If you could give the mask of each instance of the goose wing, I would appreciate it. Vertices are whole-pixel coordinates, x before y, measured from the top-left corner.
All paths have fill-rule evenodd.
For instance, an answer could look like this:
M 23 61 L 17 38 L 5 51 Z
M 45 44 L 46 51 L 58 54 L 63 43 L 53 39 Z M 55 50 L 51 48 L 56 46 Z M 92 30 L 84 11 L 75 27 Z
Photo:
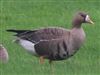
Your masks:
M 16 36 L 22 39 L 27 40 L 33 42 L 39 42 L 41 40 L 47 40 L 58 39 L 63 37 L 68 36 L 69 32 L 70 31 L 62 28 L 43 28 L 45 29 L 33 30 L 6 30 L 12 32 L 16 32 L 17 33 Z

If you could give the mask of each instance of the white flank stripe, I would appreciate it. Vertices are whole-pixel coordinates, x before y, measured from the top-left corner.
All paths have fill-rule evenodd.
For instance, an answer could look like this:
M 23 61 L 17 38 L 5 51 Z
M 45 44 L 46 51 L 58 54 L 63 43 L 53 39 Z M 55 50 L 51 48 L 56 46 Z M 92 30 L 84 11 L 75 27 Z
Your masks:
M 27 40 L 19 39 L 19 41 L 20 45 L 24 48 L 30 53 L 37 56 L 37 54 L 34 47 L 35 44 Z

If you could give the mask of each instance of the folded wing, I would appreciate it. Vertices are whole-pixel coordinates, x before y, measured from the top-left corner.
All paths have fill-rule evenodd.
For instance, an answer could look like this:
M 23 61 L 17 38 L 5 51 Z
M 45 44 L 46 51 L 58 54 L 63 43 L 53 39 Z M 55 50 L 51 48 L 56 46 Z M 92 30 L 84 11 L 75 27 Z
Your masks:
M 49 40 L 63 38 L 65 35 L 66 37 L 69 33 L 69 30 L 66 30 L 62 28 L 44 28 L 46 29 L 32 30 L 6 30 L 12 32 L 16 32 L 17 33 L 16 36 L 22 39 L 31 41 L 32 42 L 39 42 L 41 40 Z

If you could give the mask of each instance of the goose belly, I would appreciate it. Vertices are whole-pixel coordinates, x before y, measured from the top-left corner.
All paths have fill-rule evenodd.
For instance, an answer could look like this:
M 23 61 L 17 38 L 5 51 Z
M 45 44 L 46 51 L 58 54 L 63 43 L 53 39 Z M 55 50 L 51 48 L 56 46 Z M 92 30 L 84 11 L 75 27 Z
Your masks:
M 19 42 L 21 46 L 25 49 L 26 49 L 26 51 L 33 55 L 37 56 L 36 50 L 35 50 L 34 46 L 35 44 L 27 40 L 20 39 Z

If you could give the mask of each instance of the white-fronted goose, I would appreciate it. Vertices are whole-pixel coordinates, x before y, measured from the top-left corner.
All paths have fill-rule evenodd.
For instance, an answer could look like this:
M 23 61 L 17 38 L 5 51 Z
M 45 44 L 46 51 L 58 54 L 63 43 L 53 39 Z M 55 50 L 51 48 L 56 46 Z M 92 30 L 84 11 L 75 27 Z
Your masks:
M 68 30 L 67 30 L 63 28 L 47 28 L 35 30 L 8 30 L 6 30 L 10 32 L 14 32 L 18 33 L 14 36 L 17 36 L 16 42 L 20 44 L 23 47 L 30 53 L 36 56 L 39 56 L 40 57 L 40 61 L 43 62 L 43 59 L 46 58 L 50 60 L 50 61 L 55 60 L 63 60 L 69 58 L 71 56 L 73 56 L 82 45 L 85 39 L 85 34 L 83 29 L 81 25 L 83 24 L 81 23 L 89 23 L 93 24 L 93 23 L 90 18 L 89 15 L 86 14 L 82 12 L 81 12 L 77 14 L 72 22 L 72 29 Z
M 8 59 L 8 53 L 6 49 L 6 47 L 5 49 L 1 43 L 0 45 L 0 61 L 4 63 L 7 63 Z

